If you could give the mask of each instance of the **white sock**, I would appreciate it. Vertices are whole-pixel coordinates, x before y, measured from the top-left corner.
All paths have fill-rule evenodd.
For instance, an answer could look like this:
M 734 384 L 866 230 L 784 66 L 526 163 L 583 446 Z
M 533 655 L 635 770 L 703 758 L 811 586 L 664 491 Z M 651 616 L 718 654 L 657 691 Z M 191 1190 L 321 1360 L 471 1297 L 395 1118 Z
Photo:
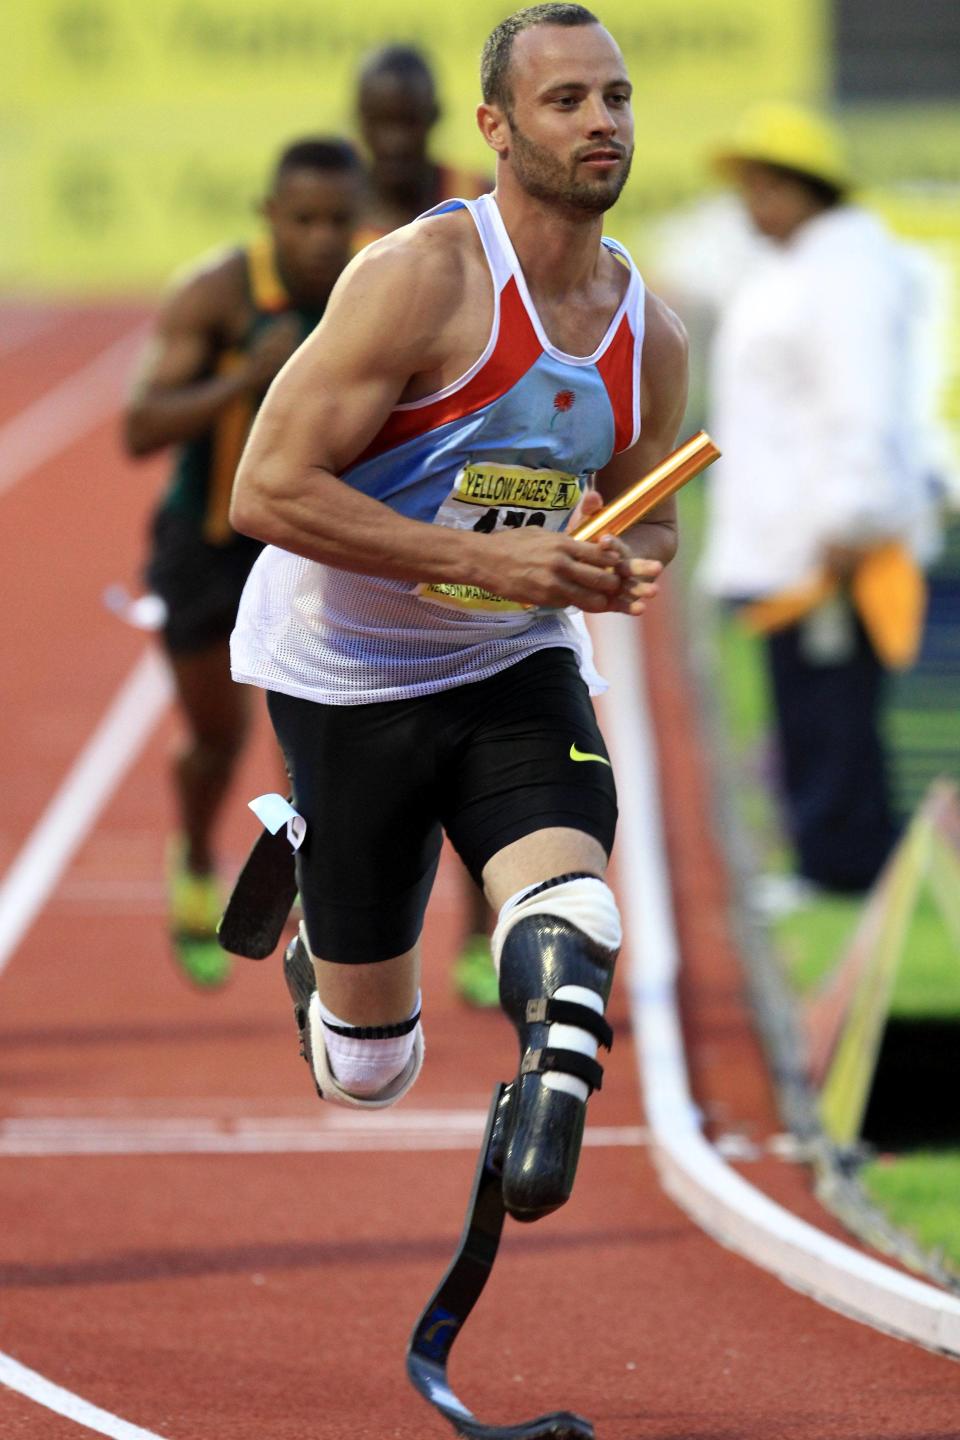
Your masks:
M 418 1024 L 402 1036 L 370 1039 L 343 1035 L 328 1027 L 360 1028 L 334 1014 L 320 1001 L 320 1015 L 324 1025 L 324 1038 L 330 1068 L 337 1082 L 350 1094 L 362 1098 L 374 1098 L 405 1070 L 413 1051 Z M 421 1009 L 421 998 L 419 990 L 416 1001 L 407 1019 L 412 1019 Z

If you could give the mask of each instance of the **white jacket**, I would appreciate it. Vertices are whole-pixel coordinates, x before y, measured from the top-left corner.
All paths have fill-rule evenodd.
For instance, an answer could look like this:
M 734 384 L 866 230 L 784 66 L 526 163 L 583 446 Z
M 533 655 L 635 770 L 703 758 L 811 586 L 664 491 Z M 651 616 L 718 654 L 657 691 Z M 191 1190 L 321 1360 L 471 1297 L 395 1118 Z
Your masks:
M 724 454 L 708 475 L 708 528 L 699 577 L 711 594 L 732 597 L 758 596 L 797 586 L 812 577 L 827 543 L 862 544 L 894 537 L 905 539 L 918 554 L 929 548 L 934 516 L 928 425 L 920 352 L 930 294 L 912 253 L 864 210 L 844 205 L 818 215 L 757 266 L 736 291 L 720 320 L 713 349 L 711 430 Z

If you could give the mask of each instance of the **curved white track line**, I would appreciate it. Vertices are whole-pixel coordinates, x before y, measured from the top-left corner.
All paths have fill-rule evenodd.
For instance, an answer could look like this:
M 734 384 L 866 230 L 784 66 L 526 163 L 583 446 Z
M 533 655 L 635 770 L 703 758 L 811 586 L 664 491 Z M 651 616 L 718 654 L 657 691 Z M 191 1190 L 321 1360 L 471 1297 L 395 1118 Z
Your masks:
M 48 1409 L 97 1433 L 115 1440 L 164 1440 L 164 1437 L 123 1420 L 85 1401 L 79 1397 L 47 1380 L 40 1374 L 24 1366 L 7 1355 L 0 1353 L 0 1383 Z
M 621 807 L 618 858 L 630 971 L 630 996 L 641 1083 L 654 1154 L 665 1189 L 697 1223 L 725 1245 L 832 1309 L 890 1334 L 960 1357 L 960 1301 L 947 1293 L 908 1276 L 836 1240 L 777 1205 L 727 1166 L 703 1137 L 689 1088 L 675 992 L 678 952 L 666 866 L 655 758 L 636 621 L 609 615 L 594 628 L 599 667 L 612 683 L 602 715 L 616 766 Z

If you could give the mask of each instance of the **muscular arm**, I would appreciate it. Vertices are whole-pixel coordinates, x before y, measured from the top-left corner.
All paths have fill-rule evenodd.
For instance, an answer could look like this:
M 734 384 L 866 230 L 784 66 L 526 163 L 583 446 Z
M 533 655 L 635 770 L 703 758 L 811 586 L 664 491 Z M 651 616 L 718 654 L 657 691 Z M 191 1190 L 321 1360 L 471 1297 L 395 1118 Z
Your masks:
M 624 607 L 625 578 L 611 568 L 609 544 L 584 543 L 534 527 L 485 535 L 413 521 L 346 485 L 338 476 L 365 449 L 416 377 L 438 373 L 452 350 L 469 261 L 458 241 L 438 223 L 426 222 L 372 246 L 353 262 L 336 286 L 323 322 L 273 383 L 255 424 L 237 474 L 230 520 L 235 529 L 316 561 L 356 572 L 409 581 L 463 583 L 487 588 L 523 603 L 561 606 L 575 604 L 592 611 Z
M 211 374 L 217 356 L 228 348 L 231 335 L 241 332 L 246 319 L 241 256 L 236 255 L 195 273 L 176 286 L 162 306 L 122 418 L 125 446 L 132 455 L 143 456 L 167 445 L 191 440 L 209 431 L 226 407 L 240 396 L 259 395 L 291 351 L 296 338 L 287 327 L 272 333 L 272 341 L 240 358 L 228 373 Z
M 605 504 L 612 501 L 661 462 L 675 447 L 687 400 L 687 342 L 682 323 L 659 298 L 648 292 L 646 301 L 645 328 L 641 381 L 642 432 L 635 445 L 612 460 L 597 477 L 597 487 Z M 672 497 L 655 509 L 624 536 L 634 557 L 667 564 L 675 556 L 678 543 L 676 500 Z

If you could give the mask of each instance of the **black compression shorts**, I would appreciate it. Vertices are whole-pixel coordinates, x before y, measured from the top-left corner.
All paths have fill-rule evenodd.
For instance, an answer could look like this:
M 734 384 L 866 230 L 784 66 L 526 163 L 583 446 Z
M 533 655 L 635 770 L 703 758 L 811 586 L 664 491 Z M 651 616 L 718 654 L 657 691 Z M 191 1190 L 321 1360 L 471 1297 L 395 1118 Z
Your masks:
M 478 884 L 486 862 L 503 847 L 537 830 L 557 826 L 583 830 L 611 852 L 617 819 L 615 786 L 605 747 L 573 652 L 559 647 L 538 651 L 490 678 L 421 697 L 355 706 L 330 706 L 269 691 L 268 708 L 290 772 L 295 806 L 307 822 L 306 836 L 297 856 L 297 876 L 311 950 L 318 958 L 343 963 L 376 962 L 408 951 L 419 937 L 445 831 Z
M 261 542 L 238 535 L 224 545 L 212 545 L 204 540 L 197 521 L 174 510 L 162 508 L 154 515 L 150 550 L 145 576 L 150 589 L 162 598 L 168 610 L 162 635 L 170 654 L 185 654 L 201 651 L 229 637 L 233 629 L 244 584 L 254 562 L 263 547 Z

